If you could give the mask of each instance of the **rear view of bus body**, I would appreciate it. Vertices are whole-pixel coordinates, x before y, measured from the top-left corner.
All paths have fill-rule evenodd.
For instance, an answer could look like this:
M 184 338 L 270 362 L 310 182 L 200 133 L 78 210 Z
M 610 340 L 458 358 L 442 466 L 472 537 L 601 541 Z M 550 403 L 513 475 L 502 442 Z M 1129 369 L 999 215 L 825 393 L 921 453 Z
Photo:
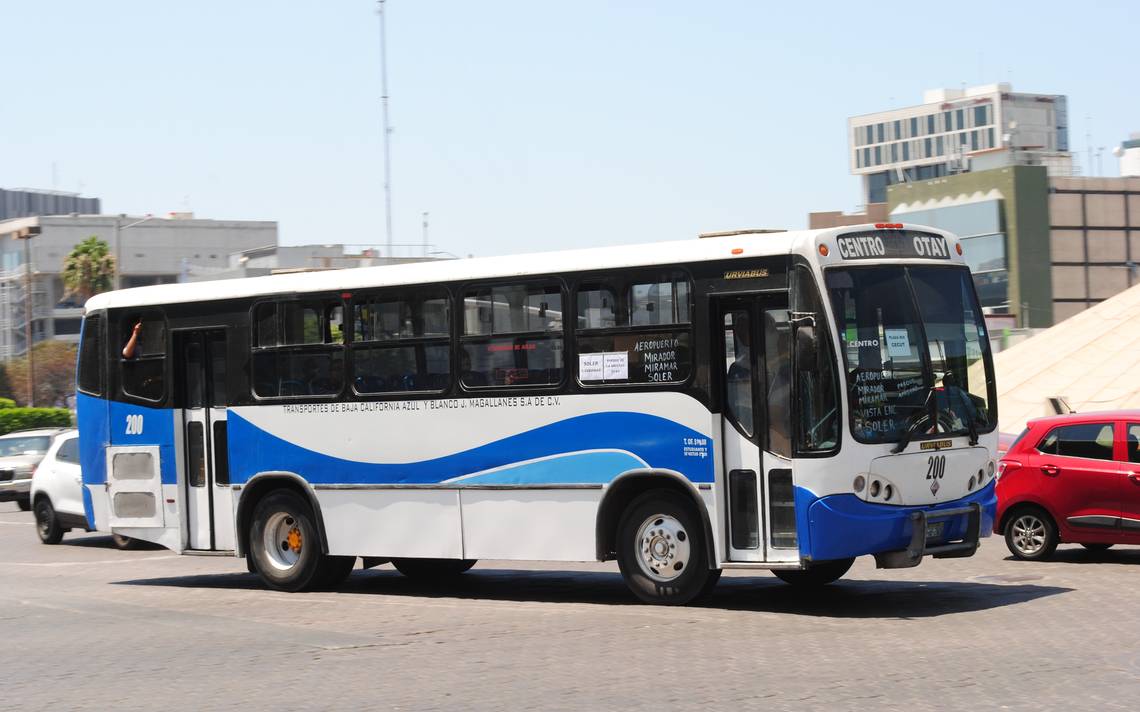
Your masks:
M 79 369 L 81 451 L 88 524 L 186 552 L 230 552 L 247 558 L 269 586 L 287 591 L 336 586 L 359 556 L 369 565 L 390 560 L 405 574 L 443 579 L 463 572 L 477 559 L 582 561 L 615 559 L 635 595 L 655 603 L 686 603 L 710 591 L 723 568 L 769 568 L 791 583 L 820 585 L 841 576 L 856 556 L 874 555 L 880 567 L 914 566 L 925 556 L 969 556 L 992 527 L 995 406 L 988 341 L 969 274 L 951 236 L 934 230 L 868 226 L 838 230 L 718 237 L 694 241 L 133 289 L 96 296 L 88 304 Z M 125 357 L 123 347 L 140 324 L 136 347 Z

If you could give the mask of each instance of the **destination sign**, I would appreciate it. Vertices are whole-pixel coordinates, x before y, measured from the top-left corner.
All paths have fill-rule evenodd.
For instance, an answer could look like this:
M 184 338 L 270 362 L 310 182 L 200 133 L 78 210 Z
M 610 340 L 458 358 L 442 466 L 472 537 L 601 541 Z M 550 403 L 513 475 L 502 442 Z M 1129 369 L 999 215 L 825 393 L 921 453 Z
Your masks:
M 943 236 L 915 231 L 896 231 L 892 230 L 842 235 L 836 238 L 838 254 L 846 260 L 902 258 L 950 259 L 950 247 Z

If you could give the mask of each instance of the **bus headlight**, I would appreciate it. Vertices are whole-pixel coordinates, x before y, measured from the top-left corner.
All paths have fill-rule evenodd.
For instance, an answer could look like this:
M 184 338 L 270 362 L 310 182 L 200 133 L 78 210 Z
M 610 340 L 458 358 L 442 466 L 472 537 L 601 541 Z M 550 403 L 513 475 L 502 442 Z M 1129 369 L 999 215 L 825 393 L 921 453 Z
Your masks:
M 856 493 L 862 492 L 866 484 L 865 478 L 861 474 L 854 479 L 853 484 L 853 488 Z
M 995 474 L 995 463 L 991 460 L 988 464 L 987 469 L 988 475 L 991 477 Z

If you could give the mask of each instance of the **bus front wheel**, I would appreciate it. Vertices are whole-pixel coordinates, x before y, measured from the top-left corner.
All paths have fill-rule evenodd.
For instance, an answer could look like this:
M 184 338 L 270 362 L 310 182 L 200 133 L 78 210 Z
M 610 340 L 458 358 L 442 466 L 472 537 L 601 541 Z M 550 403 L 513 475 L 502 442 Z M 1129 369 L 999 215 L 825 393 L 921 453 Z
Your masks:
M 816 587 L 832 583 L 840 578 L 850 569 L 854 562 L 854 558 L 848 558 L 814 563 L 804 570 L 773 570 L 774 574 L 786 583 L 797 586 Z
M 290 592 L 335 587 L 348 576 L 355 562 L 355 557 L 330 556 L 323 553 L 315 517 L 309 503 L 301 496 L 291 490 L 276 490 L 266 495 L 256 504 L 249 533 L 249 552 L 255 569 L 267 586 L 273 589 Z
M 632 501 L 623 514 L 618 525 L 617 557 L 620 570 L 627 585 L 638 598 L 647 603 L 671 605 L 684 605 L 710 592 L 721 571 L 709 569 L 704 529 L 699 515 L 690 501 L 680 493 L 668 490 L 656 490 L 643 493 Z

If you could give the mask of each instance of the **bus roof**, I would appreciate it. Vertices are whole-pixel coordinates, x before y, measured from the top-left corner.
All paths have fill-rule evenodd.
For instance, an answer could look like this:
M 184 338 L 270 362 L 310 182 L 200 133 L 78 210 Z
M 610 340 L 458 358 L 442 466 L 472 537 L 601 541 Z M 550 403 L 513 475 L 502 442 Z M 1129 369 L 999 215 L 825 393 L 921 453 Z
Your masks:
M 160 285 L 112 291 L 93 296 L 86 304 L 87 311 L 106 309 L 258 297 L 262 295 L 325 292 L 417 284 L 481 280 L 606 269 L 641 267 L 779 255 L 801 250 L 809 253 L 820 236 L 875 229 L 872 224 L 829 229 L 729 235 L 696 239 L 466 259 L 438 260 L 392 265 L 311 272 L 299 272 L 246 278 Z

